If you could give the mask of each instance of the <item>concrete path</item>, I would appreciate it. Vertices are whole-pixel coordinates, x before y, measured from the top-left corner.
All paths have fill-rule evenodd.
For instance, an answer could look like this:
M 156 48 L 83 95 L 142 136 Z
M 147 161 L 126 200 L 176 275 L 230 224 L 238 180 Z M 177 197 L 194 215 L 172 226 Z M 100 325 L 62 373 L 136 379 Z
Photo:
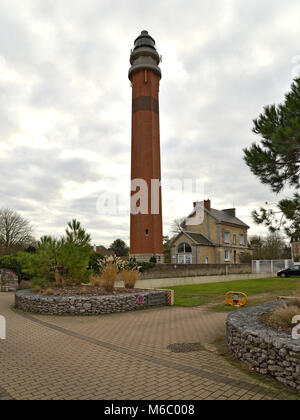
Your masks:
M 224 335 L 226 314 L 209 312 L 198 308 L 165 308 L 96 317 L 53 317 L 24 314 L 13 309 L 14 294 L 0 294 L 0 314 L 7 318 L 7 339 L 0 342 L 0 399 L 40 399 L 96 399 L 113 400 L 124 399 L 128 400 L 167 399 L 284 399 L 292 396 L 288 392 L 276 390 L 242 372 L 213 351 L 213 347 L 208 346 L 218 335 Z M 175 343 L 194 343 L 199 342 L 206 348 L 201 352 L 176 354 L 167 350 L 167 345 Z

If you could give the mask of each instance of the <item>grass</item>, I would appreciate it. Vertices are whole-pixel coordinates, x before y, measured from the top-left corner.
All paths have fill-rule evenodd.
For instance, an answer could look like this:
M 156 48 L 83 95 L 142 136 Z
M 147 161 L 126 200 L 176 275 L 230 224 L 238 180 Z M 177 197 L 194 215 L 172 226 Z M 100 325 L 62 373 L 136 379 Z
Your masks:
M 227 311 L 236 309 L 225 304 L 224 298 L 226 293 L 229 291 L 242 292 L 246 293 L 250 299 L 247 306 L 251 306 L 270 299 L 275 298 L 280 295 L 294 295 L 296 290 L 300 291 L 300 278 L 287 278 L 283 279 L 274 277 L 274 278 L 255 279 L 247 280 L 239 280 L 235 281 L 185 286 L 178 286 L 165 288 L 174 290 L 175 294 L 175 305 L 185 307 L 192 307 L 210 304 L 217 304 L 210 309 L 218 311 Z

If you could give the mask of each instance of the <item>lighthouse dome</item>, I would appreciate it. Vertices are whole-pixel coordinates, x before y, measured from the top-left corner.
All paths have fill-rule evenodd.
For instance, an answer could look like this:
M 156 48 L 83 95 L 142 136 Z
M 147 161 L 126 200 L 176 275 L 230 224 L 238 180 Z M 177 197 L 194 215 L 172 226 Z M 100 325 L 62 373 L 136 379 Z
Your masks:
M 134 45 L 134 50 L 138 49 L 136 48 L 146 47 L 156 49 L 155 44 L 155 40 L 149 35 L 148 31 L 143 30 L 138 38 L 135 40 Z

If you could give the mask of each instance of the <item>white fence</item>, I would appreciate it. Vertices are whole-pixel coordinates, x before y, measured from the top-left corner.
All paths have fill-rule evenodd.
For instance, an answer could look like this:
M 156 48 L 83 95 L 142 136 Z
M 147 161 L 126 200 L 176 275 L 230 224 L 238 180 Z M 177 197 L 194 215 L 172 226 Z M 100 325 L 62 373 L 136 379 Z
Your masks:
M 253 260 L 252 263 L 252 273 L 258 274 L 259 273 L 276 273 L 281 270 L 286 269 L 292 266 L 294 261 L 290 260 Z

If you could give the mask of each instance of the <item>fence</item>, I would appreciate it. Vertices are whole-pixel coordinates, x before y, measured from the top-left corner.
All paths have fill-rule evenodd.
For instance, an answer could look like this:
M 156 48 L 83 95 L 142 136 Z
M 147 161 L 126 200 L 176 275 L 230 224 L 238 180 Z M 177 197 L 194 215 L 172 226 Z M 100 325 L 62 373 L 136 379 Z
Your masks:
M 292 266 L 294 261 L 290 260 L 253 260 L 252 263 L 252 273 L 276 273 L 281 270 L 286 269 Z

